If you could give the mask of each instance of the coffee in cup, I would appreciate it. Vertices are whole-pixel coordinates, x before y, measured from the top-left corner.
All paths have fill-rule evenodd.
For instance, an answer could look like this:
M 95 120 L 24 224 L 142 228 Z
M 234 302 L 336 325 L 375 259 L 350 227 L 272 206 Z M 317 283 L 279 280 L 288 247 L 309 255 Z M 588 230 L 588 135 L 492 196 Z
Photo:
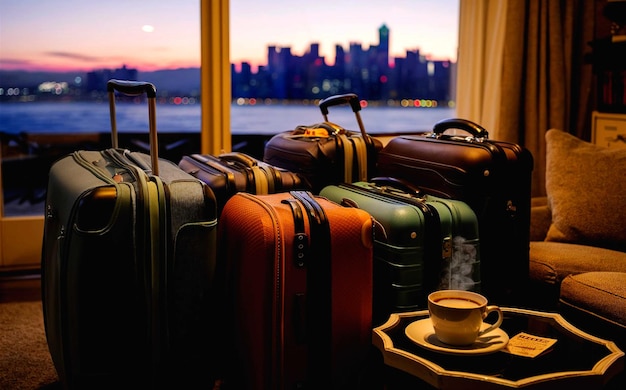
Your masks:
M 428 295 L 428 309 L 436 337 L 442 342 L 450 345 L 459 346 L 472 345 L 480 336 L 492 331 L 501 325 L 503 318 L 501 309 L 497 306 L 487 304 L 487 300 L 484 296 L 474 292 L 459 290 L 439 290 Z M 498 312 L 498 318 L 495 323 L 482 330 L 483 322 L 490 312 Z

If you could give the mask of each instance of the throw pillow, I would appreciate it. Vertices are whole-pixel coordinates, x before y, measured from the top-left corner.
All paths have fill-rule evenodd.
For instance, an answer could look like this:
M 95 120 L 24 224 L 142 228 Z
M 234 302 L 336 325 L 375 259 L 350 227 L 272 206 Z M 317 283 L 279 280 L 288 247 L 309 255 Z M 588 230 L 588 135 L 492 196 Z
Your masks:
M 547 151 L 546 158 L 546 190 L 552 214 L 552 223 L 547 234 L 546 240 L 584 244 L 626 251 L 626 149 L 607 148 L 588 143 L 566 132 L 556 129 L 551 129 L 545 134 Z

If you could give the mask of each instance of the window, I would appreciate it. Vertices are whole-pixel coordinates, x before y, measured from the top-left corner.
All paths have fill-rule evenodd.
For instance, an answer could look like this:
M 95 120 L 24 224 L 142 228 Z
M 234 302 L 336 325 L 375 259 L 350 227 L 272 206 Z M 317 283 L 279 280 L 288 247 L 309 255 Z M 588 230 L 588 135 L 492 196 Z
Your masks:
M 363 4 L 352 1 L 336 2 L 330 10 L 325 2 L 307 2 L 305 12 L 291 1 L 277 0 L 262 3 L 245 0 L 232 0 L 231 5 L 231 45 L 233 106 L 232 104 L 232 132 L 271 133 L 322 120 L 320 112 L 314 108 L 316 100 L 334 94 L 353 92 L 369 104 L 362 113 L 367 131 L 378 133 L 426 130 L 439 118 L 454 115 L 454 80 L 458 26 L 458 0 L 433 2 L 412 0 Z M 334 111 L 328 118 L 345 126 L 356 126 L 349 110 Z M 264 121 L 251 121 L 244 111 L 263 113 Z
M 171 67 L 194 68 L 198 78 L 200 61 L 199 4 L 198 0 L 185 0 L 174 2 L 77 1 L 24 2 L 0 2 L 2 46 L 0 44 L 0 133 L 2 164 L 0 187 L 0 265 L 2 270 L 39 266 L 43 225 L 43 204 L 48 167 L 57 157 L 77 148 L 88 148 L 109 142 L 108 106 L 97 83 L 110 77 L 131 78 L 139 61 L 146 60 L 143 72 Z M 147 118 L 145 106 L 135 112 L 130 109 L 120 115 L 119 129 L 146 129 Z M 189 105 L 172 105 L 180 108 L 177 117 L 188 117 Z M 142 140 L 129 137 L 122 145 L 142 145 Z M 135 41 L 138 46 L 124 50 L 121 42 Z M 172 52 L 179 49 L 192 54 L 188 57 Z M 195 126 L 198 133 L 200 116 L 198 112 Z M 181 103 L 190 101 L 181 96 Z M 172 57 L 180 62 L 168 61 Z M 159 96 L 165 100 L 171 96 Z
M 182 145 L 210 145 L 207 150 L 212 150 L 220 140 L 211 139 L 206 130 L 227 123 L 233 134 L 269 133 L 287 130 L 295 125 L 320 122 L 321 116 L 314 106 L 304 106 L 325 94 L 353 90 L 359 79 L 336 75 L 338 63 L 374 54 L 373 46 L 382 46 L 379 38 L 388 33 L 390 45 L 389 59 L 395 69 L 411 60 L 428 62 L 427 72 L 437 74 L 439 61 L 427 61 L 430 48 L 415 45 L 391 49 L 396 37 L 408 35 L 435 37 L 440 33 L 418 28 L 405 32 L 391 19 L 383 20 L 383 14 L 400 15 L 419 25 L 418 15 L 429 14 L 431 19 L 450 22 L 452 39 L 456 40 L 458 1 L 441 1 L 446 6 L 437 12 L 430 2 L 400 1 L 375 12 L 377 16 L 365 29 L 352 25 L 355 20 L 366 20 L 352 13 L 358 7 L 349 1 L 350 8 L 336 20 L 329 18 L 336 13 L 322 7 L 319 14 L 303 12 L 290 2 L 250 2 L 243 0 L 222 1 L 201 1 L 202 6 L 212 11 L 200 11 L 202 22 L 198 27 L 199 1 L 186 0 L 177 2 L 150 2 L 149 8 L 140 2 L 42 2 L 35 8 L 31 2 L 0 2 L 2 45 L 0 49 L 0 128 L 2 165 L 0 185 L 4 185 L 0 202 L 0 268 L 38 263 L 41 238 L 44 188 L 40 185 L 47 182 L 47 171 L 40 169 L 42 160 L 49 165 L 58 156 L 74 149 L 106 144 L 109 130 L 108 106 L 100 91 L 90 88 L 93 84 L 111 77 L 126 78 L 134 75 L 157 84 L 160 104 L 157 110 L 160 144 L 179 145 L 181 126 L 191 141 Z M 245 109 L 271 109 L 265 103 L 272 95 L 263 94 L 254 106 L 250 102 L 251 95 L 240 94 L 235 78 L 242 76 L 242 60 L 250 64 L 249 75 L 257 83 L 264 82 L 260 75 L 274 71 L 280 62 L 268 64 L 271 50 L 279 57 L 301 60 L 308 55 L 315 57 L 319 77 L 307 79 L 300 95 L 286 94 L 285 100 L 300 100 L 299 104 L 279 105 L 287 111 L 260 114 L 263 121 L 240 113 Z M 375 114 L 390 100 L 396 105 L 428 105 L 427 96 L 416 96 L 402 101 L 402 92 L 368 85 L 376 71 L 360 67 L 357 73 L 367 88 L 358 91 L 370 104 L 362 113 L 369 132 L 420 130 L 417 122 L 425 110 L 405 110 L 412 127 L 403 127 L 396 115 L 377 118 Z M 212 98 L 205 105 L 227 102 L 225 80 L 230 80 L 224 40 L 230 22 L 232 60 L 236 62 L 232 88 L 244 103 L 199 110 L 200 89 L 186 86 L 185 82 L 198 77 L 202 51 L 193 49 L 203 40 L 203 50 L 207 50 L 207 40 L 211 38 L 208 68 L 202 71 Z M 118 109 L 120 131 L 130 130 L 126 143 L 140 148 L 145 142 L 133 136 L 147 127 L 146 107 L 138 105 L 125 113 Z M 245 58 L 235 49 L 241 40 L 248 41 L 266 30 L 272 30 L 275 35 L 260 48 L 242 50 L 249 53 L 260 51 L 267 56 Z M 19 50 L 35 50 L 34 43 L 56 35 L 62 40 L 28 53 L 9 51 L 9 42 L 17 42 Z M 181 63 L 155 56 L 173 48 L 186 47 L 191 56 L 174 55 Z M 84 70 L 80 75 L 64 73 L 53 75 L 41 73 L 60 69 L 63 63 L 71 63 Z M 113 43 L 136 39 L 142 45 L 127 52 L 114 52 Z M 348 126 L 354 118 L 340 110 L 333 111 L 332 121 Z M 50 134 L 55 118 L 60 128 L 67 132 L 60 143 Z M 32 100 L 49 104 L 37 114 L 27 111 Z M 42 77 L 35 82 L 24 85 L 15 84 L 25 76 Z M 285 88 L 297 82 L 297 74 L 283 80 Z M 149 19 L 150 11 L 162 11 L 163 19 Z M 161 67 L 182 69 L 176 74 L 158 71 Z M 150 63 L 141 68 L 135 64 L 148 56 Z M 269 15 L 280 15 L 282 19 L 269 24 Z M 379 93 L 380 102 L 370 98 L 370 90 Z M 31 122 L 26 128 L 18 122 L 27 116 Z M 351 56 L 340 58 L 335 50 L 339 48 Z M 394 76 L 377 73 L 387 78 L 386 85 L 391 85 Z M 110 53 L 114 53 L 109 62 L 97 62 Z M 288 26 L 286 20 L 297 20 L 297 26 Z M 415 10 L 411 15 L 395 7 Z M 18 73 L 18 69 L 32 69 L 28 74 Z M 262 125 L 267 117 L 277 121 Z M 47 55 L 41 60 L 36 60 L 39 52 Z M 221 28 L 222 38 L 213 34 Z M 344 31 L 354 31 L 356 35 L 345 35 Z M 307 75 L 300 70 L 301 81 Z M 367 8 L 385 6 L 368 4 Z M 152 48 L 154 57 L 146 53 Z M 79 108 L 88 104 L 92 109 Z M 429 126 L 435 119 L 427 119 Z M 178 149 L 181 154 L 189 150 Z

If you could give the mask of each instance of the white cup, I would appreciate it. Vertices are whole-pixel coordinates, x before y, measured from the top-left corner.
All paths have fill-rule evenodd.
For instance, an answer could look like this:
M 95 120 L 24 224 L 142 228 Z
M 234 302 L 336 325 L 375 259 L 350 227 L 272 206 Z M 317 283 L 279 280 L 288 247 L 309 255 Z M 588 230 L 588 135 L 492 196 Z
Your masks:
M 486 298 L 478 293 L 460 290 L 439 290 L 428 295 L 428 309 L 436 337 L 442 342 L 450 345 L 459 346 L 470 345 L 474 343 L 478 337 L 492 331 L 501 325 L 503 318 L 501 309 L 497 306 L 492 305 L 488 306 Z M 498 318 L 495 323 L 482 330 L 483 321 L 490 312 L 498 312 Z

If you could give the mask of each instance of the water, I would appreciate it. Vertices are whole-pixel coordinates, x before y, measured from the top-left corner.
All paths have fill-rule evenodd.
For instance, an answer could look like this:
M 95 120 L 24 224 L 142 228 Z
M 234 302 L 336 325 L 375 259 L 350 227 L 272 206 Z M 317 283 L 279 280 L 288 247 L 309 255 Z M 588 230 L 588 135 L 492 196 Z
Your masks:
M 28 103 L 0 103 L 0 132 L 16 134 L 22 132 L 43 133 L 110 132 L 109 106 L 107 102 L 98 103 L 94 102 L 30 102 Z M 318 107 L 314 105 L 279 105 L 231 106 L 231 133 L 236 134 L 273 134 L 300 126 L 321 122 L 323 118 Z M 455 116 L 455 110 L 450 108 L 413 108 L 367 106 L 360 113 L 368 133 L 375 134 L 398 133 L 430 130 L 438 120 Z M 199 104 L 189 105 L 157 104 L 157 128 L 159 132 L 175 133 L 180 132 L 199 132 L 200 126 L 201 109 Z M 123 132 L 140 132 L 148 129 L 147 104 L 118 103 L 116 107 L 118 131 Z M 354 114 L 347 106 L 330 107 L 329 120 L 349 129 L 358 129 Z
M 16 134 L 23 133 L 97 133 L 110 132 L 109 106 L 107 101 L 99 103 L 93 102 L 52 102 L 0 103 L 0 133 Z M 267 105 L 243 106 L 231 105 L 231 133 L 237 135 L 256 134 L 269 135 L 292 129 L 299 125 L 315 124 L 324 120 L 317 105 Z M 456 115 L 454 109 L 444 108 L 410 108 L 369 106 L 360 111 L 367 132 L 371 134 L 383 134 L 422 131 L 429 131 L 437 121 Z M 35 215 L 43 214 L 43 201 L 45 197 L 45 173 L 41 174 L 41 164 L 35 164 L 32 172 L 25 173 L 26 168 L 22 165 L 17 172 L 10 172 L 3 160 L 4 199 L 4 216 Z M 160 133 L 174 133 L 179 132 L 192 133 L 199 132 L 201 120 L 201 105 L 183 105 L 157 104 L 157 128 Z M 148 104 L 118 103 L 116 107 L 118 130 L 122 132 L 148 132 Z M 351 130 L 359 130 L 354 114 L 348 106 L 330 107 L 329 120 Z M 8 177 L 17 178 L 29 177 L 26 187 L 20 182 L 11 184 Z

